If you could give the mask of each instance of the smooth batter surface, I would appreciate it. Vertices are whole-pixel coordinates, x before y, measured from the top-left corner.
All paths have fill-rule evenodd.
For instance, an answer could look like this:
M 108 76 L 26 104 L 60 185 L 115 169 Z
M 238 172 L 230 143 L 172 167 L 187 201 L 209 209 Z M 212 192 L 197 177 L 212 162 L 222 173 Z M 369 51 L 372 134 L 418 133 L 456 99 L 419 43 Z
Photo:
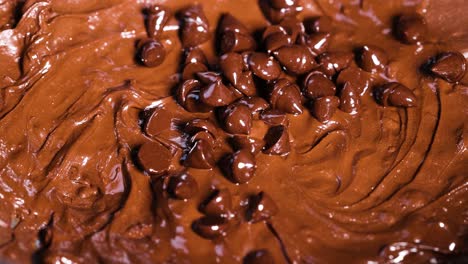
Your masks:
M 177 21 L 173 18 L 165 28 L 163 42 L 167 52 L 165 62 L 157 68 L 148 68 L 135 63 L 135 43 L 146 36 L 142 7 L 155 3 L 167 5 L 175 12 L 193 1 L 94 1 L 51 0 L 47 1 L 27 1 L 22 8 L 21 19 L 13 15 L 14 1 L 0 1 L 2 30 L 0 36 L 0 261 L 12 263 L 44 262 L 50 263 L 238 263 L 252 250 L 267 249 L 274 257 L 276 263 L 399 263 L 443 262 L 467 254 L 468 216 L 468 107 L 468 75 L 457 85 L 420 73 L 419 67 L 441 51 L 467 49 L 466 31 L 452 30 L 456 37 L 433 34 L 429 42 L 422 45 L 403 45 L 391 35 L 391 20 L 394 15 L 406 11 L 425 12 L 427 5 L 418 1 L 341 1 L 306 1 L 303 17 L 325 14 L 334 18 L 334 33 L 329 50 L 351 51 L 358 46 L 372 44 L 384 49 L 390 60 L 386 74 L 378 75 L 361 72 L 369 80 L 362 94 L 362 106 L 358 114 L 352 115 L 338 110 L 330 122 L 320 123 L 308 113 L 290 117 L 289 129 L 292 151 L 287 157 L 258 154 L 256 176 L 246 184 L 234 185 L 218 169 L 208 170 L 188 169 L 198 183 L 199 192 L 194 198 L 185 201 L 168 198 L 160 189 L 159 181 L 151 178 L 134 165 L 133 149 L 148 140 L 140 126 L 142 110 L 157 106 L 170 111 L 177 125 L 197 117 L 207 118 L 211 114 L 190 114 L 178 105 L 170 91 L 177 85 L 181 51 Z M 275 202 L 279 213 L 266 222 L 250 223 L 240 219 L 226 236 L 213 240 L 203 239 L 191 230 L 192 222 L 201 216 L 198 207 L 213 187 L 230 189 L 234 211 L 241 211 L 249 195 L 265 190 Z M 255 0 L 200 0 L 213 33 L 221 13 L 228 12 L 238 18 L 252 31 L 263 30 L 267 24 Z M 417 107 L 405 109 L 379 106 L 369 92 L 373 86 L 395 79 L 413 90 L 418 100 Z M 173 151 L 170 170 L 180 170 L 181 136 L 170 128 L 157 137 Z M 215 59 L 211 41 L 202 46 L 211 62 Z M 263 123 L 255 121 L 253 133 L 264 132 Z

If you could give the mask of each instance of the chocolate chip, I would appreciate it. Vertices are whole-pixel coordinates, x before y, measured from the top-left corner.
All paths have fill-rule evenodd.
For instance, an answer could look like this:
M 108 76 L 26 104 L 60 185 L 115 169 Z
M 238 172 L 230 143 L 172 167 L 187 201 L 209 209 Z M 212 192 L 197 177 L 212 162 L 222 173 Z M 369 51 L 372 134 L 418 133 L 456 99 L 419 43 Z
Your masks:
M 317 61 L 323 68 L 328 76 L 332 76 L 341 71 L 349 66 L 354 57 L 354 55 L 350 52 L 327 52 L 321 54 L 317 57 Z
M 165 7 L 160 5 L 155 5 L 148 9 L 148 16 L 146 21 L 146 25 L 149 37 L 152 38 L 158 38 L 161 34 L 165 25 L 166 25 L 168 21 L 172 15 L 171 11 Z
M 220 57 L 220 66 L 222 71 L 224 75 L 233 85 L 233 86 L 244 94 L 250 96 L 255 94 L 256 90 L 252 76 L 251 72 L 247 71 L 244 64 L 244 60 L 243 56 L 237 53 L 230 52 L 225 54 Z
M 296 74 L 303 74 L 311 70 L 317 66 L 314 59 L 311 51 L 307 47 L 300 45 L 291 45 L 289 46 L 285 46 L 273 52 L 275 57 L 287 71 Z
M 275 126 L 279 125 L 288 126 L 289 124 L 289 120 L 286 114 L 283 112 L 279 110 L 275 109 L 269 109 L 262 112 L 261 111 L 260 119 L 270 126 Z
M 422 42 L 426 40 L 427 36 L 427 26 L 424 17 L 416 13 L 411 14 L 407 14 L 401 16 L 396 19 L 395 28 L 395 34 L 398 39 L 404 43 L 409 44 L 414 44 L 418 42 Z
M 255 158 L 251 152 L 247 150 L 240 150 L 223 158 L 220 163 L 220 167 L 223 172 L 227 177 L 227 178 L 236 183 L 242 184 L 247 182 L 255 175 L 256 167 L 256 163 Z
M 204 72 L 206 72 L 208 69 L 206 65 L 198 62 L 194 62 L 196 63 L 189 63 L 184 66 L 182 73 L 182 79 L 185 80 L 193 79 L 197 78 L 197 73 Z
M 378 47 L 371 45 L 367 45 L 362 47 L 359 51 L 359 55 L 357 59 L 358 65 L 364 70 L 368 72 L 375 72 L 384 69 L 388 62 L 388 58 L 384 50 Z
M 288 34 L 284 28 L 282 26 L 278 25 L 271 25 L 267 27 L 266 27 L 263 33 L 262 34 L 262 40 L 265 41 L 268 36 L 269 38 L 269 36 L 277 33 L 281 33 L 286 35 Z
M 326 51 L 330 43 L 331 34 L 327 33 L 316 33 L 312 35 L 302 34 L 298 36 L 297 43 L 298 44 L 309 47 L 314 54 L 320 54 Z
M 193 5 L 181 11 L 180 15 L 182 22 L 180 35 L 183 47 L 193 47 L 201 44 L 205 42 L 209 39 L 209 25 L 208 20 L 204 14 L 203 9 L 201 5 Z
M 195 75 L 197 75 L 197 79 L 204 84 L 208 84 L 208 85 L 216 82 L 220 82 L 222 81 L 222 77 L 220 73 L 211 71 L 206 71 L 208 72 L 199 72 Z
M 243 264 L 275 264 L 274 259 L 270 252 L 265 249 L 260 249 L 262 250 L 257 250 L 249 252 L 243 259 Z
M 320 17 L 316 17 L 309 19 L 304 20 L 304 25 L 307 33 L 311 34 L 314 33 L 326 33 L 331 32 L 333 28 L 332 24 L 332 20 L 328 17 L 326 16 L 322 16 Z
M 210 120 L 204 119 L 198 119 L 198 118 L 192 120 L 188 122 L 184 128 L 184 132 L 190 134 L 190 135 L 194 135 L 199 132 L 204 131 L 205 131 L 213 135 L 213 137 L 216 137 L 218 133 L 217 134 L 217 129 L 216 125 L 211 122 Z
M 170 150 L 160 143 L 156 141 L 149 141 L 141 145 L 138 151 L 137 155 L 139 164 L 147 173 L 159 176 L 167 172 L 170 166 L 171 162 L 172 154 Z
M 268 53 L 271 53 L 281 48 L 282 47 L 290 45 L 293 43 L 292 39 L 287 33 L 283 32 L 276 32 L 267 36 L 264 41 L 265 48 L 266 48 Z
M 232 199 L 230 191 L 227 189 L 220 189 L 218 190 L 214 190 L 208 197 L 200 206 L 200 211 L 208 215 L 215 216 L 222 216 L 227 217 L 232 209 Z
M 463 78 L 467 71 L 466 60 L 462 54 L 458 52 L 445 52 L 438 55 L 429 68 L 430 72 L 435 76 L 443 79 L 451 83 L 455 83 L 459 81 Z
M 253 97 L 245 97 L 240 99 L 235 103 L 246 105 L 250 110 L 254 118 L 257 118 L 260 112 L 265 110 L 269 108 L 270 106 L 268 102 L 264 99 L 260 97 L 255 96 Z
M 278 23 L 285 18 L 294 16 L 303 10 L 303 8 L 299 3 L 295 3 L 294 5 L 284 8 L 280 8 L 278 9 L 273 7 L 270 2 L 269 0 L 260 0 L 259 3 L 261 9 L 265 17 L 269 20 L 274 24 Z
M 192 227 L 195 233 L 202 237 L 206 239 L 214 239 L 218 237 L 223 236 L 228 228 L 228 220 L 224 218 L 220 217 L 212 216 L 205 216 L 193 222 Z
M 180 84 L 177 90 L 176 96 L 178 103 L 184 107 L 187 111 L 192 112 L 207 112 L 211 110 L 211 107 L 205 105 L 201 103 L 200 99 L 200 95 L 201 83 L 198 81 L 193 79 L 189 79 Z
M 301 93 L 299 88 L 296 84 L 291 82 L 288 80 L 283 78 L 278 80 L 273 84 L 273 88 L 270 97 L 270 103 L 273 108 L 280 110 L 287 113 L 294 114 L 301 114 L 303 109 L 302 104 L 302 100 Z
M 213 134 L 207 131 L 201 131 L 194 134 L 194 135 L 190 137 L 188 143 L 192 145 L 201 140 L 207 143 L 208 146 L 213 149 L 215 146 L 216 140 Z
M 141 42 L 139 50 L 139 58 L 142 64 L 148 67 L 156 67 L 160 65 L 164 62 L 166 55 L 166 51 L 163 45 L 158 41 L 152 39 L 142 40 Z
M 357 113 L 358 110 L 360 106 L 360 97 L 358 92 L 358 88 L 355 86 L 350 82 L 346 82 L 343 87 L 340 93 L 340 109 L 345 112 L 348 113 L 353 114 Z
M 296 42 L 295 41 L 300 33 L 301 34 L 305 33 L 305 29 L 303 23 L 300 21 L 295 17 L 287 17 L 281 21 L 280 26 L 284 28 L 286 30 L 287 34 L 291 36 L 292 42 Z
M 269 0 L 270 6 L 276 9 L 288 8 L 293 7 L 299 5 L 299 1 L 297 0 Z
M 252 113 L 249 108 L 245 105 L 239 104 L 232 104 L 225 108 L 220 117 L 220 121 L 224 123 L 224 128 L 228 133 L 235 134 L 249 134 L 251 129 L 252 123 Z
M 254 155 L 258 154 L 261 151 L 265 144 L 265 142 L 261 139 L 256 138 L 247 136 L 240 135 L 236 135 L 231 139 L 231 143 L 236 151 L 239 150 L 245 150 L 249 151 Z
M 248 219 L 254 223 L 262 221 L 269 220 L 273 216 L 277 214 L 278 208 L 275 203 L 271 198 L 271 197 L 264 192 L 261 192 L 255 196 L 251 197 L 249 204 Z
M 314 72 L 309 73 L 305 79 L 303 89 L 305 96 L 311 99 L 314 99 L 325 96 L 330 96 L 335 95 L 336 91 L 336 87 L 334 83 L 325 75 L 321 72 L 317 71 L 312 71 Z
M 237 99 L 235 95 L 232 90 L 231 90 L 226 86 L 219 80 L 219 81 L 214 82 L 201 88 L 200 98 L 202 102 L 209 106 L 216 107 L 225 106 L 231 103 Z
M 258 77 L 264 80 L 269 81 L 276 79 L 280 76 L 281 72 L 281 68 L 279 64 L 275 59 L 264 53 L 255 52 L 251 54 L 249 58 L 249 62 L 250 70 Z
M 416 106 L 416 97 L 410 89 L 403 85 L 395 82 L 391 82 L 384 85 L 380 87 L 376 90 L 374 94 L 378 102 L 384 106 L 408 107 L 412 107 Z
M 215 164 L 212 147 L 208 141 L 200 140 L 195 143 L 189 151 L 185 160 L 184 165 L 188 167 L 200 169 L 211 169 Z
M 315 118 L 321 122 L 324 122 L 331 119 L 340 104 L 340 100 L 338 97 L 334 96 L 326 96 L 316 99 L 313 103 L 312 112 Z
M 182 173 L 170 177 L 168 185 L 168 191 L 173 198 L 180 199 L 189 199 L 193 197 L 197 194 L 198 190 L 198 185 L 196 181 L 193 176 L 192 176 L 187 172 L 182 172 Z
M 155 109 L 154 109 L 152 114 L 146 122 L 145 129 L 146 134 L 151 137 L 155 137 L 157 136 L 162 132 L 171 128 L 172 117 L 172 113 L 169 111 L 163 108 L 157 108 Z
M 336 83 L 338 86 L 342 86 L 346 83 L 348 82 L 353 85 L 352 86 L 356 88 L 357 93 L 362 93 L 369 85 L 370 81 L 369 76 L 369 74 L 368 74 L 358 67 L 357 67 L 353 65 L 341 71 L 336 79 Z
M 245 25 L 242 23 L 236 18 L 230 14 L 223 14 L 218 25 L 218 32 L 221 34 L 226 32 L 231 31 L 248 35 L 250 33 L 249 32 Z
M 256 49 L 256 43 L 252 36 L 245 34 L 233 31 L 227 31 L 222 34 L 220 40 L 219 46 L 220 54 L 231 52 L 238 52 L 251 51 Z
M 265 146 L 263 151 L 265 154 L 278 155 L 284 155 L 290 153 L 290 148 L 289 135 L 286 127 L 282 125 L 277 125 L 279 126 L 274 126 L 270 128 L 264 138 Z
M 187 50 L 186 49 L 185 59 L 185 63 L 183 64 L 195 63 L 208 64 L 207 59 L 202 49 L 201 49 L 197 47 L 194 47 Z

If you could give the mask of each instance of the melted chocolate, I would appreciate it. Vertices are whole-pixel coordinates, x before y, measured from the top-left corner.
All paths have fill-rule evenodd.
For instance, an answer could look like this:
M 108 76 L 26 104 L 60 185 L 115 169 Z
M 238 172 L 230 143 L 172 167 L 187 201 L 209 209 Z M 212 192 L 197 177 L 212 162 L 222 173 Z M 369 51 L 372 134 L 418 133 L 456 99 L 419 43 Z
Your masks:
M 73 0 L 17 1 L 0 3 L 0 262 L 12 263 L 374 263 L 414 263 L 466 261 L 468 197 L 467 105 L 468 80 L 463 52 L 468 49 L 464 1 L 344 1 L 246 0 L 226 1 L 206 0 L 194 1 Z

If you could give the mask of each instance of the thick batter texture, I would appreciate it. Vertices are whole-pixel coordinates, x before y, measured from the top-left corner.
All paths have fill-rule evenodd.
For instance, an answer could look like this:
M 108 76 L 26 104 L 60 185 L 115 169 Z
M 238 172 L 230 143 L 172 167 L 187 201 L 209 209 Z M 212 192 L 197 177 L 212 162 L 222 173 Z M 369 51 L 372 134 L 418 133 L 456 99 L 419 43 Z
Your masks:
M 327 47 L 318 46 L 299 66 L 288 60 L 304 48 L 272 51 L 269 58 L 261 35 L 269 25 L 278 23 L 266 1 L 238 0 L 199 0 L 197 10 L 187 9 L 194 1 L 80 0 L 41 0 L 21 1 L 0 1 L 0 263 L 279 263 L 441 263 L 466 261 L 468 231 L 468 74 L 456 80 L 441 75 L 460 68 L 427 71 L 428 64 L 441 60 L 446 52 L 468 52 L 468 30 L 462 16 L 468 8 L 466 1 L 456 1 L 459 8 L 442 7 L 422 1 L 304 1 L 293 14 L 300 22 L 317 17 L 330 17 L 330 29 L 313 28 L 315 35 L 326 39 Z M 257 43 L 246 42 L 246 50 L 263 51 L 256 55 L 248 54 L 249 62 L 243 73 L 253 72 L 256 90 L 230 94 L 235 83 L 227 84 L 229 63 L 223 66 L 217 45 L 220 17 L 227 13 L 238 19 Z M 140 41 L 148 38 L 147 9 L 156 4 L 164 6 L 172 13 L 155 34 L 166 52 L 161 66 L 144 66 L 139 57 Z M 416 43 L 404 43 L 395 34 L 395 17 L 406 13 L 421 13 L 428 22 L 428 37 Z M 319 106 L 315 93 L 302 89 L 303 78 L 314 68 L 320 71 L 336 85 L 337 92 Z M 206 54 L 205 74 L 183 76 L 184 54 L 195 45 Z M 376 89 L 395 82 L 404 85 L 406 97 L 380 97 Z M 200 37 L 183 30 L 200 7 L 204 14 L 199 22 Z M 327 54 L 350 54 L 343 68 L 327 62 Z M 253 153 L 240 151 L 248 137 L 259 142 Z M 193 89 L 185 93 L 185 87 L 200 87 L 204 104 L 195 101 Z M 229 91 L 214 95 L 207 87 L 224 87 Z M 258 110 L 243 99 L 258 98 Z M 366 47 L 378 47 L 379 51 L 365 53 Z M 216 79 L 212 72 L 224 74 L 223 81 Z M 248 128 L 241 120 L 250 120 Z M 228 43 L 222 49 L 232 50 Z

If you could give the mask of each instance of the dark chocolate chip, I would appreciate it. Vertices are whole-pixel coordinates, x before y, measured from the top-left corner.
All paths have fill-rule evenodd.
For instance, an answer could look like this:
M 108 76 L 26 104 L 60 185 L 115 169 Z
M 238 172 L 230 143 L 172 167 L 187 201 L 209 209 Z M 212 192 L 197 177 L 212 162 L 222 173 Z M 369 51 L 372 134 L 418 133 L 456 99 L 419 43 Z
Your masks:
M 232 199 L 230 191 L 227 189 L 221 189 L 217 190 L 214 190 L 208 197 L 200 206 L 200 211 L 208 215 L 215 216 L 219 216 L 228 217 L 230 212 L 232 211 Z
M 193 62 L 195 63 L 189 63 L 184 66 L 182 73 L 182 79 L 185 80 L 193 79 L 197 78 L 197 73 L 209 71 L 206 65 L 198 62 Z
M 275 264 L 274 259 L 270 252 L 269 251 L 265 249 L 260 249 L 262 250 L 257 250 L 249 252 L 243 259 L 243 264 Z
M 211 110 L 211 107 L 208 106 L 201 103 L 200 99 L 200 95 L 201 83 L 198 81 L 193 79 L 189 79 L 180 84 L 178 88 L 176 96 L 178 103 L 184 107 L 187 111 L 192 112 L 207 112 Z
M 291 17 L 296 15 L 303 10 L 303 7 L 299 4 L 295 4 L 292 6 L 288 6 L 290 7 L 276 9 L 270 4 L 269 0 L 260 0 L 259 3 L 261 9 L 265 17 L 269 20 L 274 24 L 278 23 L 282 20 L 287 17 Z
M 409 44 L 414 44 L 419 42 L 423 42 L 427 39 L 427 35 L 428 31 L 426 22 L 423 16 L 416 13 L 408 14 L 400 16 L 396 19 L 395 28 L 395 34 L 398 39 L 404 43 Z
M 248 217 L 250 221 L 254 223 L 269 220 L 273 216 L 277 214 L 278 208 L 275 203 L 271 198 L 271 197 L 264 192 L 261 192 L 255 196 L 251 197 L 249 202 L 249 206 Z
M 252 113 L 253 118 L 257 118 L 260 112 L 265 110 L 269 108 L 270 106 L 268 102 L 264 99 L 263 98 L 254 96 L 255 97 L 245 97 L 240 99 L 235 103 L 245 105 L 249 108 Z
M 384 50 L 378 47 L 371 45 L 367 45 L 362 47 L 359 51 L 359 55 L 357 59 L 358 65 L 364 70 L 368 72 L 375 72 L 384 69 L 388 63 L 388 58 Z
M 219 45 L 220 54 L 224 54 L 230 52 L 237 52 L 252 51 L 256 49 L 256 43 L 252 36 L 248 34 L 245 34 L 233 31 L 227 31 L 222 34 Z
M 309 99 L 314 99 L 325 96 L 330 96 L 335 95 L 336 91 L 336 86 L 326 75 L 319 71 L 314 71 L 310 73 L 307 76 L 304 81 L 303 91 L 306 97 L 311 98 Z
M 281 68 L 279 64 L 275 59 L 268 55 L 264 53 L 255 52 L 251 54 L 249 58 L 249 62 L 250 70 L 258 77 L 264 80 L 269 81 L 276 79 L 280 76 L 281 72 Z
M 256 138 L 247 136 L 240 135 L 236 135 L 231 139 L 231 143 L 236 151 L 239 150 L 245 150 L 249 151 L 254 155 L 258 154 L 261 151 L 265 144 L 265 142 L 261 139 Z
M 209 106 L 216 107 L 224 106 L 228 105 L 237 99 L 235 95 L 232 90 L 231 90 L 220 81 L 217 81 L 212 83 L 201 88 L 200 98 L 202 102 Z
M 269 36 L 277 33 L 281 33 L 286 35 L 288 34 L 284 28 L 282 26 L 278 25 L 271 25 L 267 27 L 266 27 L 262 35 L 262 40 L 265 41 L 268 36 L 269 38 Z
M 290 45 L 293 43 L 292 39 L 289 35 L 284 32 L 276 32 L 269 35 L 265 38 L 264 43 L 266 49 L 268 53 L 271 53 L 281 48 L 282 47 Z
M 228 228 L 228 220 L 224 218 L 215 216 L 205 216 L 193 222 L 192 227 L 195 233 L 202 237 L 206 239 L 214 239 L 221 236 L 225 235 L 226 231 Z
M 198 80 L 204 84 L 208 84 L 208 85 L 216 82 L 220 82 L 222 81 L 222 77 L 220 73 L 215 72 L 211 71 L 206 71 L 208 72 L 200 72 L 196 73 L 197 77 Z
M 148 11 L 148 15 L 146 23 L 148 34 L 150 38 L 158 38 L 161 34 L 163 31 L 164 26 L 165 26 L 172 15 L 171 11 L 168 9 L 160 5 L 156 5 L 151 7 L 146 11 Z
M 254 82 L 252 76 L 251 72 L 247 71 L 244 64 L 244 57 L 240 54 L 231 52 L 225 54 L 220 57 L 220 66 L 223 73 L 226 78 L 231 82 L 233 86 L 244 94 L 250 96 L 255 94 L 256 90 Z
M 149 141 L 140 146 L 137 156 L 138 156 L 138 162 L 147 173 L 158 176 L 166 173 L 170 166 L 171 162 L 172 154 L 170 150 L 166 147 L 160 143 L 156 141 Z
M 248 106 L 241 104 L 232 104 L 225 108 L 220 117 L 220 121 L 224 123 L 224 128 L 228 133 L 235 134 L 249 134 L 252 126 L 252 113 Z
M 319 17 L 315 17 L 310 19 L 306 19 L 304 22 L 305 29 L 308 34 L 317 33 L 327 33 L 331 32 L 333 28 L 332 23 L 332 19 L 326 16 L 323 16 Z
M 189 151 L 185 160 L 184 165 L 188 167 L 200 169 L 212 169 L 215 164 L 212 147 L 208 141 L 200 140 L 195 143 Z
M 194 47 L 201 44 L 205 42 L 209 39 L 209 25 L 208 20 L 205 15 L 203 9 L 201 5 L 193 5 L 181 11 L 180 14 L 182 21 L 180 36 L 181 37 L 182 45 L 185 47 Z
M 340 109 L 345 112 L 348 113 L 353 114 L 357 113 L 358 110 L 360 106 L 360 96 L 358 90 L 358 88 L 350 82 L 346 82 L 343 87 L 340 93 Z
M 466 60 L 462 53 L 456 52 L 445 52 L 440 54 L 439 54 L 429 68 L 430 72 L 435 76 L 443 79 L 451 83 L 455 83 L 459 81 L 463 78 L 466 73 L 467 69 Z
M 278 155 L 284 155 L 290 153 L 290 148 L 289 135 L 286 127 L 282 125 L 277 126 L 270 127 L 264 138 L 265 146 L 263 151 L 265 154 Z
M 211 122 L 210 120 L 204 119 L 198 119 L 198 118 L 192 120 L 188 122 L 184 128 L 184 132 L 189 134 L 190 135 L 194 135 L 199 132 L 204 131 L 208 132 L 214 136 L 212 137 L 217 137 L 218 134 L 216 125 Z
M 249 32 L 245 25 L 242 23 L 236 18 L 230 14 L 227 13 L 222 16 L 218 25 L 218 32 L 221 34 L 225 32 L 231 31 L 248 35 L 250 33 Z
M 191 136 L 188 143 L 191 145 L 195 144 L 198 141 L 202 140 L 208 144 L 212 149 L 215 148 L 216 139 L 215 138 L 212 133 L 211 133 L 207 131 L 201 131 L 196 133 L 192 136 Z
M 197 194 L 198 190 L 198 185 L 196 181 L 193 176 L 192 176 L 187 172 L 182 172 L 182 173 L 170 177 L 168 185 L 168 191 L 171 196 L 177 199 L 189 199 L 193 197 Z
M 353 65 L 341 71 L 336 79 L 336 83 L 338 86 L 342 86 L 346 83 L 348 82 L 353 85 L 356 89 L 358 93 L 362 93 L 369 85 L 370 82 L 369 75 L 361 69 L 360 68 Z
M 269 0 L 270 6 L 276 9 L 288 8 L 293 7 L 299 5 L 299 1 L 297 0 Z
M 302 34 L 300 34 L 297 39 L 297 44 L 303 45 L 309 47 L 314 54 L 320 54 L 326 51 L 330 43 L 330 39 L 331 37 L 330 33 L 316 33 L 312 35 Z
M 151 137 L 155 137 L 157 136 L 162 132 L 171 128 L 172 114 L 171 112 L 163 108 L 158 108 L 154 109 L 152 114 L 146 122 L 145 131 L 147 135 Z
M 185 56 L 185 64 L 194 63 L 199 63 L 207 65 L 207 59 L 202 49 L 201 49 L 197 47 L 194 47 L 187 50 Z
M 159 41 L 151 39 L 146 39 L 148 40 L 143 40 L 139 45 L 140 47 L 139 52 L 139 56 L 141 63 L 148 67 L 156 67 L 160 65 L 164 62 L 166 55 L 166 51 L 164 47 Z
M 348 67 L 355 56 L 350 52 L 325 52 L 327 53 L 320 54 L 317 58 L 318 63 L 322 66 L 328 76 L 332 76 L 338 72 Z
M 251 152 L 247 150 L 240 150 L 236 152 L 229 155 L 222 159 L 220 163 L 220 167 L 223 172 L 227 177 L 227 178 L 236 183 L 240 183 L 241 184 L 246 183 L 255 175 L 256 167 L 256 163 L 255 158 Z
M 262 111 L 260 117 L 260 119 L 270 126 L 275 126 L 279 125 L 288 126 L 289 124 L 289 120 L 287 116 L 284 112 L 277 109 L 267 109 L 269 110 Z
M 311 51 L 308 47 L 301 45 L 292 45 L 288 46 L 285 46 L 273 52 L 275 57 L 287 71 L 296 74 L 303 74 L 311 70 L 317 66 L 314 59 L 313 55 Z
M 292 42 L 296 42 L 295 41 L 299 35 L 300 34 L 304 34 L 305 32 L 304 24 L 295 17 L 287 17 L 281 21 L 280 26 L 284 28 L 286 30 L 287 34 L 291 36 Z
M 299 88 L 296 84 L 291 82 L 288 80 L 283 78 L 278 80 L 273 84 L 273 88 L 270 95 L 270 103 L 274 109 L 277 109 L 287 113 L 294 114 L 301 114 L 303 110 L 302 103 L 302 98 L 301 93 Z
M 395 82 L 391 82 L 384 85 L 376 89 L 374 95 L 379 103 L 385 106 L 408 107 L 412 107 L 416 106 L 416 97 L 414 93 L 410 89 L 403 85 Z
M 340 100 L 338 97 L 334 96 L 326 96 L 316 99 L 313 103 L 312 112 L 315 118 L 321 122 L 324 122 L 330 120 L 336 111 L 338 107 L 340 104 Z

